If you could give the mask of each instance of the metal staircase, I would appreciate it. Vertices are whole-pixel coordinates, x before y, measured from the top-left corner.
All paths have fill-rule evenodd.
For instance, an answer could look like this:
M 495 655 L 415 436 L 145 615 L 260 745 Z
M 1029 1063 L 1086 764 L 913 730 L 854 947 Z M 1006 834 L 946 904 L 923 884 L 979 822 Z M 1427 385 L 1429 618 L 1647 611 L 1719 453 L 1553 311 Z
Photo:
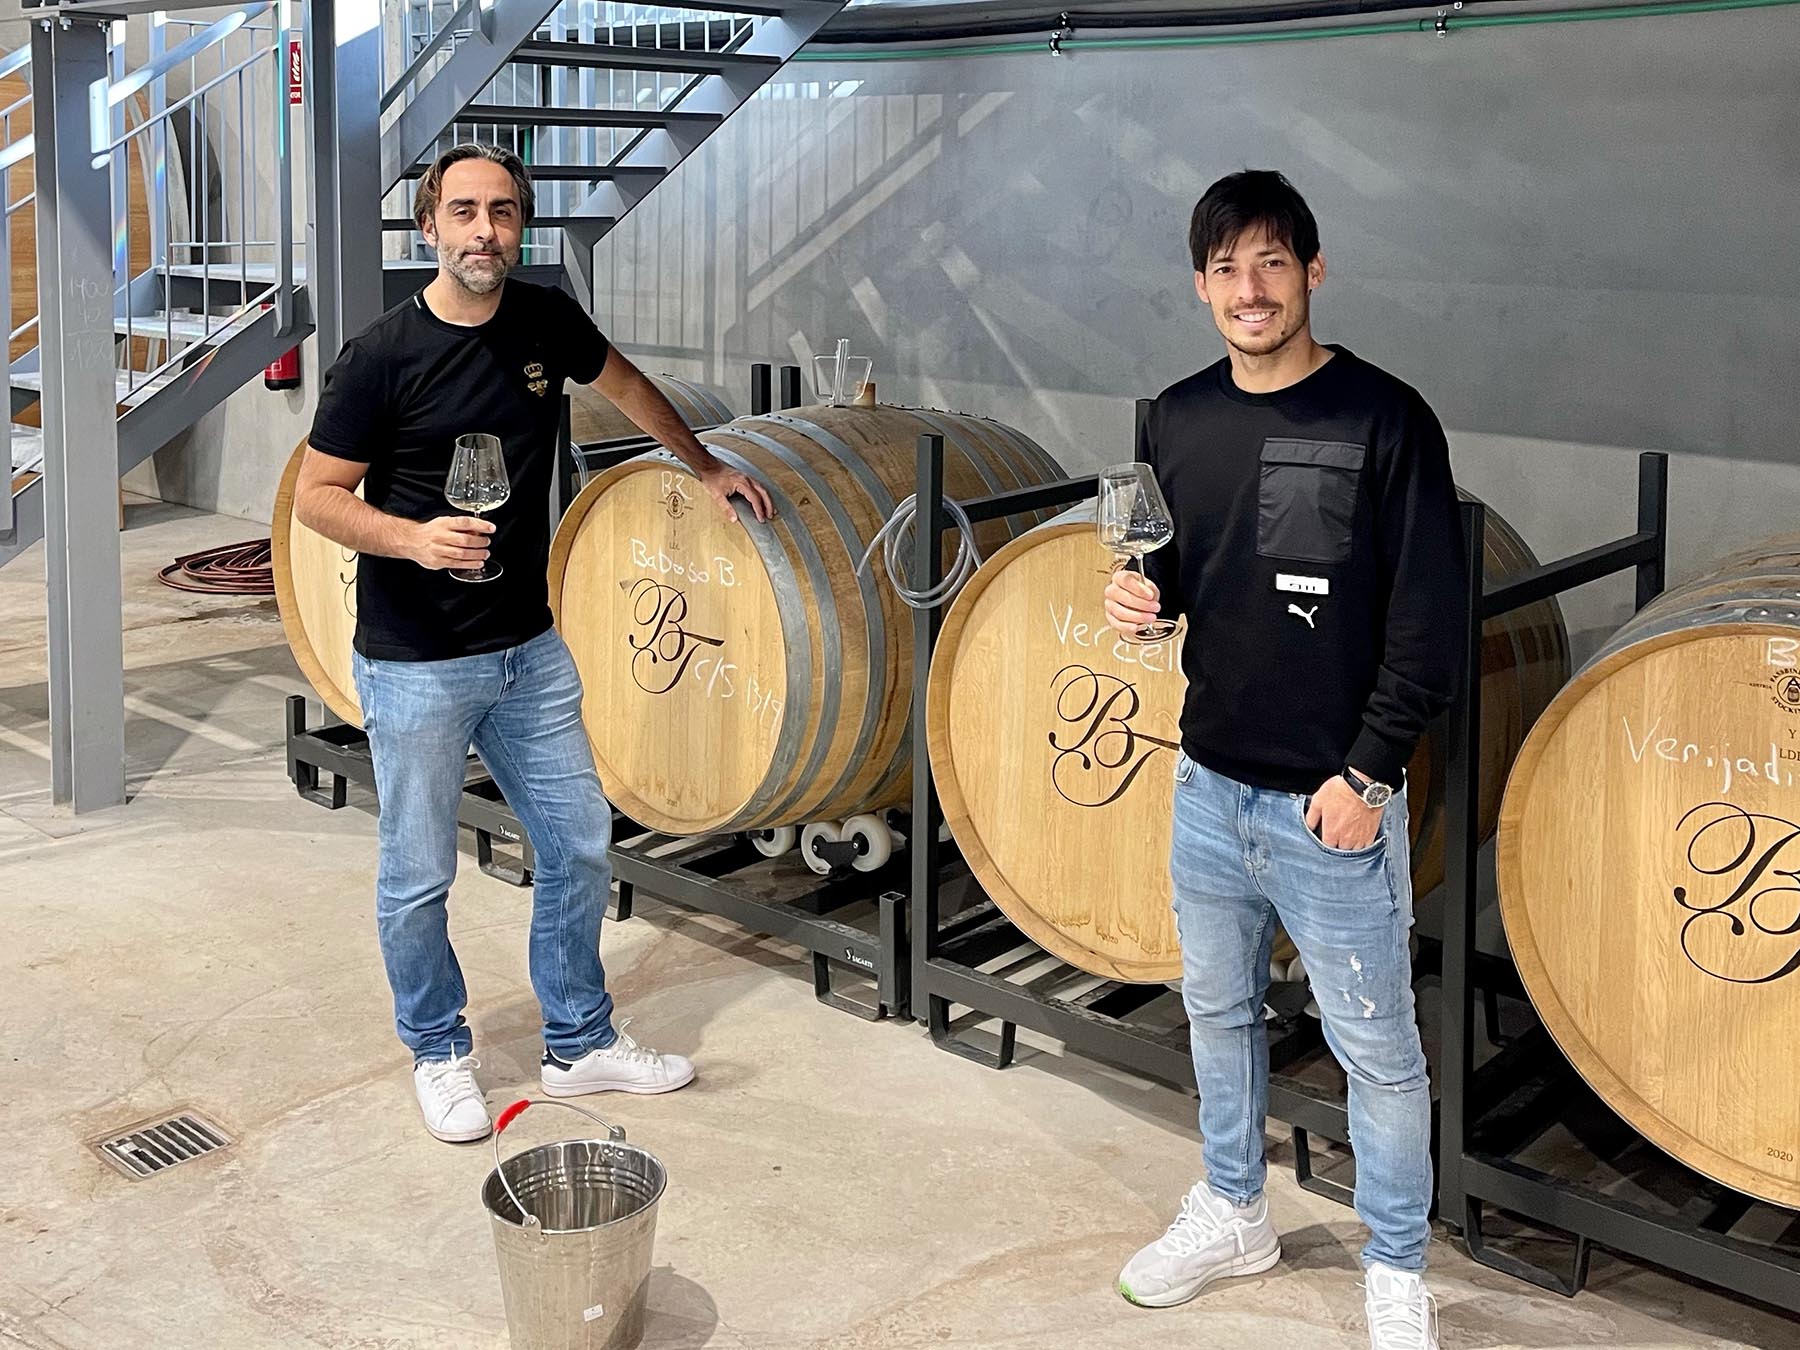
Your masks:
M 511 142 L 539 178 L 539 215 L 527 235 L 527 273 L 565 285 L 591 309 L 594 245 L 844 6 L 842 0 L 724 0 L 696 9 L 562 0 L 263 0 L 223 12 L 186 0 L 22 0 L 31 46 L 0 59 L 0 299 L 9 339 L 0 345 L 0 384 L 8 390 L 8 481 L 0 484 L 0 566 L 44 540 L 53 798 L 83 812 L 125 800 L 120 558 L 115 515 L 115 482 L 315 330 L 324 355 L 432 276 L 435 266 L 410 220 L 410 184 L 442 146 L 467 138 Z M 32 249 L 12 247 L 29 222 L 36 233 Z M 128 72 L 126 52 L 144 49 L 148 60 Z
M 292 216 L 292 148 L 284 83 L 287 50 L 276 3 L 257 3 L 206 21 L 156 13 L 139 18 L 150 57 L 138 70 L 126 71 L 127 23 L 116 22 L 107 36 L 107 79 L 84 126 L 56 128 L 59 136 L 79 135 L 109 172 L 113 226 L 113 293 L 88 300 L 112 311 L 118 476 L 122 476 L 220 403 L 311 331 L 302 246 Z M 11 320 L 0 367 L 10 399 L 10 490 L 0 508 L 0 566 L 44 536 L 47 485 L 43 422 L 44 368 L 36 296 L 13 296 L 16 264 L 0 275 L 0 313 Z M 5 108 L 0 180 L 5 199 L 0 256 L 15 264 L 14 239 L 36 216 L 46 180 L 35 133 L 14 127 L 34 117 L 34 89 Z M 31 46 L 0 60 L 0 78 L 12 74 L 35 86 Z M 43 255 L 25 276 L 46 271 Z
M 459 140 L 485 139 L 512 146 L 530 166 L 538 186 L 538 217 L 526 241 L 529 262 L 565 265 L 578 295 L 590 304 L 592 247 L 797 52 L 844 5 L 843 0 L 723 0 L 692 8 L 570 0 L 463 0 L 407 0 L 400 47 L 411 59 L 386 93 L 381 145 L 384 230 L 409 236 L 403 250 L 411 258 L 429 256 L 410 219 L 410 186 L 435 154 Z
M 841 8 L 844 0 L 727 0 L 704 9 L 548 0 L 409 0 L 389 15 L 388 46 L 409 56 L 382 96 L 383 305 L 429 281 L 436 267 L 409 214 L 412 185 L 435 154 L 461 139 L 487 139 L 510 145 L 532 166 L 540 209 L 526 240 L 526 276 L 567 283 L 590 306 L 592 247 Z M 146 25 L 150 59 L 137 71 L 125 72 L 126 24 L 119 22 L 109 45 L 108 129 L 103 137 L 114 187 L 114 330 L 120 476 L 149 457 L 313 330 L 306 239 L 296 237 L 291 208 L 295 151 L 286 98 L 288 7 L 269 0 L 205 21 L 154 13 L 129 21 Z M 0 566 L 43 537 L 43 439 L 37 423 L 43 382 L 39 349 L 17 350 L 38 326 L 35 313 L 11 327 L 13 358 L 3 371 L 10 398 L 12 491 L 0 506 Z M 0 178 L 6 206 L 0 250 L 9 259 L 21 212 L 35 211 L 37 192 L 24 188 L 34 160 L 32 133 L 11 128 L 31 115 L 29 94 L 0 109 Z M 30 46 L 0 59 L 0 76 L 32 77 Z M 141 177 L 148 219 L 133 241 L 132 174 Z M 15 310 L 8 282 L 0 278 L 0 314 Z M 212 177 L 232 191 L 211 192 Z M 130 265 L 147 248 L 146 266 Z

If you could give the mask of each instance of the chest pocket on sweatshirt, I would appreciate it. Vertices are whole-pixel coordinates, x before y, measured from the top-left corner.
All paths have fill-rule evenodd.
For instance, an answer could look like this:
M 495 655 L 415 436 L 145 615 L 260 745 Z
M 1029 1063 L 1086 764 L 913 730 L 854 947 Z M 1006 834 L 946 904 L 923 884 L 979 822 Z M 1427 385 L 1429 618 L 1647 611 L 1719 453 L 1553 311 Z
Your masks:
M 1262 556 L 1325 564 L 1342 563 L 1350 556 L 1365 447 L 1352 443 L 1272 438 L 1265 440 L 1260 457 L 1260 469 L 1257 553 Z

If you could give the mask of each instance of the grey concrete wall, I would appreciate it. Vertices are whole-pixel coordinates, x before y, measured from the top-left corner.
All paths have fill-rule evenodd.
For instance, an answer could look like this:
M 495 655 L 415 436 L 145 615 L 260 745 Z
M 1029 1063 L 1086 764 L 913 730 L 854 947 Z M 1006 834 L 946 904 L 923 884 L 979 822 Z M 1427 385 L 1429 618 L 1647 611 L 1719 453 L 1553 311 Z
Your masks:
M 1458 479 L 1509 518 L 1545 558 L 1588 546 L 1632 527 L 1635 450 L 1671 453 L 1673 576 L 1747 539 L 1800 526 L 1800 317 L 1793 228 L 1800 215 L 1800 111 L 1791 59 L 1800 46 L 1800 10 L 1772 11 L 1169 51 L 791 66 L 599 247 L 600 321 L 621 344 L 658 364 L 741 391 L 747 361 L 825 352 L 839 335 L 873 358 L 880 397 L 992 414 L 1033 434 L 1072 469 L 1128 457 L 1132 401 L 1217 358 L 1224 347 L 1193 293 L 1184 230 L 1194 199 L 1218 175 L 1245 166 L 1279 167 L 1298 183 L 1320 219 L 1330 276 L 1316 297 L 1315 332 L 1391 369 L 1424 391 L 1449 429 Z M 1628 612 L 1629 586 L 1605 582 L 1568 597 L 1569 619 L 1587 648 Z

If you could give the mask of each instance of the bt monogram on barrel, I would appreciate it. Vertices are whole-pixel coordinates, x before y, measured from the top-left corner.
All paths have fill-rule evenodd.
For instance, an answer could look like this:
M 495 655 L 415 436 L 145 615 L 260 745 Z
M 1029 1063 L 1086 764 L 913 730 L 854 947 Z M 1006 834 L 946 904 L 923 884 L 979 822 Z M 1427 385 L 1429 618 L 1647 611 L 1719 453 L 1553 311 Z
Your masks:
M 1056 754 L 1051 763 L 1050 780 L 1057 794 L 1072 805 L 1093 808 L 1103 807 L 1119 801 L 1157 751 L 1178 751 L 1179 740 L 1138 732 L 1132 724 L 1142 705 L 1136 686 L 1114 675 L 1098 673 L 1084 665 L 1070 665 L 1058 671 L 1053 683 L 1055 717 L 1066 725 L 1063 732 L 1050 731 L 1048 739 Z

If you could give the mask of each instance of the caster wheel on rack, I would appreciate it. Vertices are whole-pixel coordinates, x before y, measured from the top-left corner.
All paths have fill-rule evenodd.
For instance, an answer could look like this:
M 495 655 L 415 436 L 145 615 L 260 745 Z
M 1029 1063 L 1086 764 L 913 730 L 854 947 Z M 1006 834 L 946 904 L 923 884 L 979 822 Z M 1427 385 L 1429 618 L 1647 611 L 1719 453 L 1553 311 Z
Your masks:
M 857 844 L 858 853 L 854 865 L 856 870 L 865 872 L 877 870 L 889 861 L 894 852 L 894 831 L 875 815 L 856 815 L 844 821 L 841 828 L 841 839 Z
M 830 862 L 820 855 L 815 846 L 820 842 L 831 843 L 841 842 L 844 837 L 842 827 L 836 822 L 825 821 L 807 824 L 799 834 L 799 848 L 806 865 L 818 875 L 829 875 L 832 869 Z
M 796 826 L 788 825 L 750 832 L 750 838 L 754 847 L 765 857 L 778 858 L 792 851 L 798 843 L 799 832 Z

